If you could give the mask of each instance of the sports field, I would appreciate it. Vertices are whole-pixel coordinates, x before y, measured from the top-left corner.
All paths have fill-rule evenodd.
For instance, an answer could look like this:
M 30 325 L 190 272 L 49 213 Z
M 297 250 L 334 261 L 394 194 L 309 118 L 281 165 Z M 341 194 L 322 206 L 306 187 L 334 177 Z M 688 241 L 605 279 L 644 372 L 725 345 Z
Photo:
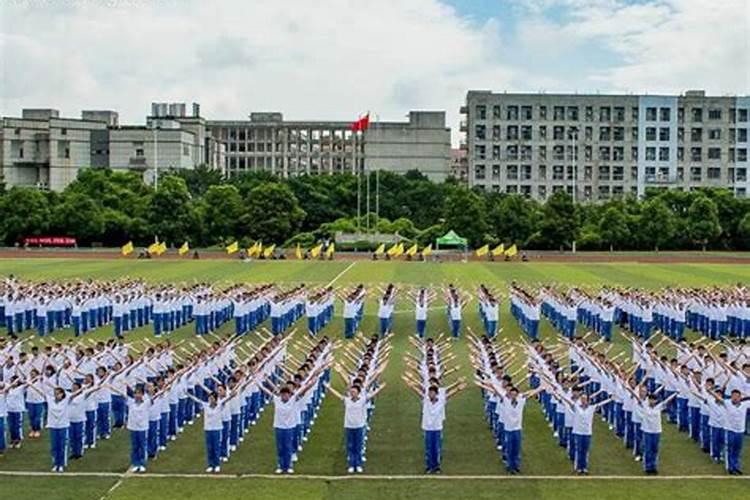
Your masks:
M 396 307 L 394 348 L 385 378 L 389 386 L 379 395 L 368 444 L 365 476 L 346 476 L 342 403 L 327 397 L 292 477 L 274 477 L 275 459 L 271 411 L 266 411 L 218 476 L 203 476 L 205 461 L 201 424 L 189 427 L 149 467 L 147 475 L 128 475 L 129 443 L 126 432 L 119 431 L 70 466 L 64 475 L 51 475 L 48 440 L 26 440 L 21 450 L 8 450 L 0 460 L 0 499 L 67 498 L 78 500 L 105 498 L 291 498 L 296 500 L 331 498 L 393 499 L 406 498 L 598 498 L 750 498 L 750 480 L 730 477 L 684 435 L 665 422 L 658 477 L 644 477 L 641 466 L 600 420 L 595 423 L 589 476 L 575 476 L 563 450 L 557 446 L 536 402 L 525 409 L 522 476 L 507 476 L 484 419 L 479 389 L 468 389 L 448 403 L 442 476 L 423 476 L 423 456 L 418 401 L 399 380 L 405 364 L 401 358 L 414 327 L 413 306 L 402 296 Z M 750 282 L 750 266 L 721 264 L 632 264 L 488 263 L 322 262 L 156 261 L 118 260 L 0 259 L 0 275 L 13 274 L 27 280 L 140 277 L 150 281 L 271 282 L 344 286 L 360 283 L 440 286 L 451 282 L 474 294 L 479 283 L 504 287 L 513 280 L 530 285 L 553 282 L 581 285 L 617 284 L 652 288 L 670 285 L 697 286 Z M 443 303 L 437 300 L 428 319 L 428 333 L 434 336 L 448 329 Z M 508 313 L 507 300 L 501 311 L 502 335 L 518 339 L 519 329 Z M 366 334 L 375 330 L 376 294 L 370 295 L 362 328 Z M 455 346 L 464 376 L 471 378 L 468 354 L 464 341 Z M 478 332 L 481 328 L 476 308 L 470 303 L 464 314 L 464 324 Z M 343 322 L 339 317 L 324 332 L 340 338 Z M 556 337 L 549 324 L 543 323 L 541 339 L 551 341 Z M 177 340 L 193 334 L 191 324 L 173 335 Z M 98 339 L 113 335 L 109 326 L 92 334 Z M 129 341 L 151 333 L 145 329 L 131 333 Z M 616 337 L 618 350 L 626 347 L 621 335 Z M 745 449 L 745 469 L 750 468 L 748 453 Z M 222 331 L 229 335 L 232 326 L 227 324 Z

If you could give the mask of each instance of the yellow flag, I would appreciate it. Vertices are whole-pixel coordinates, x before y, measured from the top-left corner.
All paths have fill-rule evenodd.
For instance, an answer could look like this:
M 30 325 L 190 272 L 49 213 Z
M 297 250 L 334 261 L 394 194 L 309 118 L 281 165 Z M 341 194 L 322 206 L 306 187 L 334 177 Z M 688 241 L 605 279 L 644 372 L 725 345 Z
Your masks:
M 431 255 L 432 251 L 432 245 L 430 244 L 422 250 L 422 255 L 425 257 Z
M 180 256 L 184 255 L 188 253 L 190 249 L 189 245 L 187 241 L 186 240 L 180 248 L 179 247 L 178 253 Z
M 382 255 L 384 252 L 385 254 L 385 244 L 380 244 L 375 251 L 376 256 L 377 255 Z
M 262 255 L 263 249 L 263 245 L 261 241 L 257 241 L 256 244 L 254 252 L 254 256 L 256 257 L 260 257 Z
M 123 256 L 127 256 L 128 255 L 134 251 L 134 249 L 132 241 L 130 241 L 121 247 L 121 252 Z
M 390 247 L 387 251 L 387 254 L 390 256 L 395 256 L 398 250 L 398 244 L 394 244 L 394 245 Z
M 335 251 L 335 243 L 332 242 L 327 248 L 326 251 L 326 256 L 327 258 L 331 258 L 333 255 Z
M 227 254 L 231 254 L 236 253 L 239 249 L 238 241 L 237 243 L 235 240 L 235 242 L 226 247 L 226 250 Z
M 403 243 L 399 243 L 399 244 L 397 247 L 396 253 L 395 255 L 396 257 L 401 256 L 404 252 L 404 247 Z
M 502 243 L 495 247 L 492 251 L 492 255 L 494 256 L 498 256 L 503 255 L 505 251 L 504 244 Z
M 418 250 L 418 246 L 415 242 L 407 251 L 406 249 L 406 255 L 410 256 L 414 256 L 417 254 Z
M 517 254 L 518 251 L 516 245 L 514 244 L 506 250 L 505 253 L 506 256 L 511 257 Z
M 271 258 L 275 249 L 275 244 L 269 245 L 271 246 L 266 247 L 263 253 L 264 258 Z
M 310 252 L 311 257 L 316 258 L 318 258 L 322 250 L 322 244 L 319 244 L 311 249 Z
M 158 242 L 154 242 L 156 243 L 153 243 L 147 247 L 148 253 L 153 255 L 157 255 L 160 248 L 160 244 Z
M 295 255 L 298 260 L 302 260 L 303 258 L 303 252 L 302 252 L 300 244 L 298 243 L 296 247 L 295 254 Z
M 167 250 L 167 246 L 165 242 L 161 242 L 159 245 L 157 252 L 157 255 L 161 255 L 165 253 Z
M 486 255 L 489 251 L 489 245 L 485 245 L 477 249 L 475 253 L 476 253 L 476 256 L 480 257 Z

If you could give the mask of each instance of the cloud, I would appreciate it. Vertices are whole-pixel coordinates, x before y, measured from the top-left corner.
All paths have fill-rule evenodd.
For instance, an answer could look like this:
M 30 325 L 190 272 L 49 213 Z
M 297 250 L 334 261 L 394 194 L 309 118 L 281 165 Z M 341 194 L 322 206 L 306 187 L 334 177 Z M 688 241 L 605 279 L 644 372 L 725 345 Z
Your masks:
M 500 9 L 494 17 L 481 18 L 448 5 L 452 0 L 380 0 L 376 2 L 345 0 L 267 2 L 258 0 L 92 0 L 86 1 L 32 0 L 2 3 L 0 7 L 0 115 L 17 115 L 23 107 L 50 106 L 59 108 L 65 116 L 76 116 L 85 108 L 117 109 L 123 123 L 142 123 L 152 101 L 200 101 L 204 116 L 215 119 L 243 119 L 250 111 L 281 110 L 288 119 L 351 119 L 367 109 L 385 120 L 401 120 L 410 109 L 445 109 L 457 141 L 458 111 L 468 89 L 523 91 L 549 90 L 678 92 L 690 88 L 704 88 L 712 93 L 748 92 L 748 45 L 747 0 L 723 0 L 708 7 L 703 0 L 507 0 L 513 7 L 512 23 Z

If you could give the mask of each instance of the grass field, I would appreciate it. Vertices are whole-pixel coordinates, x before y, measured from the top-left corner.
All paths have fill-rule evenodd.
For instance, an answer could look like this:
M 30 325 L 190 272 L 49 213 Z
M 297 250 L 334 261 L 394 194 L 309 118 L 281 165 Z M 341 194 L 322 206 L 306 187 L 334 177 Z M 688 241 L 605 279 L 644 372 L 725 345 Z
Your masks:
M 0 483 L 0 498 L 69 498 L 79 500 L 106 498 L 279 498 L 311 499 L 332 498 L 394 499 L 403 498 L 495 498 L 505 495 L 515 498 L 698 498 L 716 495 L 725 499 L 750 497 L 750 480 L 724 477 L 724 471 L 667 423 L 662 441 L 660 477 L 644 478 L 641 468 L 615 436 L 598 420 L 595 425 L 589 478 L 576 477 L 562 449 L 557 446 L 536 402 L 529 405 L 525 413 L 522 476 L 507 476 L 484 420 L 480 392 L 471 388 L 450 401 L 447 412 L 442 477 L 424 477 L 418 402 L 398 380 L 403 368 L 402 356 L 414 324 L 412 307 L 404 299 L 396 305 L 394 350 L 385 378 L 389 385 L 378 399 L 367 451 L 366 477 L 349 478 L 345 474 L 343 407 L 337 399 L 327 398 L 295 470 L 300 477 L 280 479 L 260 476 L 272 473 L 276 463 L 269 411 L 252 430 L 216 479 L 197 476 L 206 468 L 201 425 L 191 426 L 149 465 L 149 476 L 127 476 L 129 444 L 126 433 L 121 431 L 69 467 L 69 473 L 82 473 L 81 477 L 15 475 L 11 474 L 50 470 L 48 440 L 26 441 L 22 450 L 8 450 L 0 462 Z M 349 285 L 393 282 L 436 286 L 452 282 L 474 293 L 479 283 L 503 287 L 512 280 L 532 285 L 546 281 L 584 285 L 617 284 L 652 288 L 670 285 L 706 286 L 750 281 L 750 266 L 713 264 L 630 264 L 452 263 L 322 262 L 150 261 L 21 259 L 0 261 L 0 275 L 14 274 L 29 280 L 138 277 L 153 281 L 269 282 Z M 434 335 L 448 329 L 444 311 L 437 302 L 428 319 L 428 332 Z M 501 311 L 502 336 L 519 337 L 519 329 L 507 311 L 507 301 Z M 362 330 L 369 333 L 376 327 L 375 298 L 369 298 Z M 464 376 L 470 376 L 468 351 L 463 341 L 455 345 Z M 464 323 L 479 332 L 480 325 L 474 304 L 467 307 Z M 339 316 L 325 331 L 328 335 L 340 337 L 343 323 Z M 542 339 L 555 339 L 551 327 L 543 323 Z M 173 335 L 177 339 L 192 335 L 192 324 Z M 97 338 L 107 338 L 113 334 L 108 326 L 94 333 Z M 130 333 L 131 340 L 151 333 L 140 330 Z M 626 347 L 621 335 L 616 336 L 617 349 Z M 232 328 L 227 325 L 221 332 L 229 334 Z M 67 331 L 54 338 L 71 336 Z

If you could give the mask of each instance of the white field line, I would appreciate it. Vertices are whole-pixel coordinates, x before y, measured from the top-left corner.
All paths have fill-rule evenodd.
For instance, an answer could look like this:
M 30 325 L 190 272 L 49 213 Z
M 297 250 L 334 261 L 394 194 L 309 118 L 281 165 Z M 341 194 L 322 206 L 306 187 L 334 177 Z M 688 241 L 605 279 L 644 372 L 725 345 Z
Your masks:
M 358 262 L 354 261 L 335 277 L 325 286 L 329 287 L 333 285 L 333 284 L 354 266 L 354 265 Z
M 713 480 L 750 481 L 750 476 L 708 475 L 681 475 L 647 476 L 625 475 L 594 475 L 584 476 L 542 475 L 517 476 L 501 475 L 339 475 L 317 475 L 233 474 L 177 473 L 148 473 L 138 474 L 111 472 L 69 472 L 61 473 L 38 471 L 0 471 L 0 476 L 41 477 L 111 477 L 120 479 L 103 498 L 120 485 L 125 480 L 144 478 L 194 478 L 224 480 L 245 479 L 313 480 L 338 481 L 361 480 L 451 480 L 455 481 L 466 480 L 513 481 L 534 481 L 538 480 L 553 481 L 595 481 L 599 480 L 622 481 L 669 481 L 692 480 Z
M 119 475 L 120 476 L 117 482 L 111 487 L 110 487 L 104 495 L 101 496 L 99 500 L 105 500 L 110 497 L 113 492 L 121 486 L 128 475 L 128 471 Z

